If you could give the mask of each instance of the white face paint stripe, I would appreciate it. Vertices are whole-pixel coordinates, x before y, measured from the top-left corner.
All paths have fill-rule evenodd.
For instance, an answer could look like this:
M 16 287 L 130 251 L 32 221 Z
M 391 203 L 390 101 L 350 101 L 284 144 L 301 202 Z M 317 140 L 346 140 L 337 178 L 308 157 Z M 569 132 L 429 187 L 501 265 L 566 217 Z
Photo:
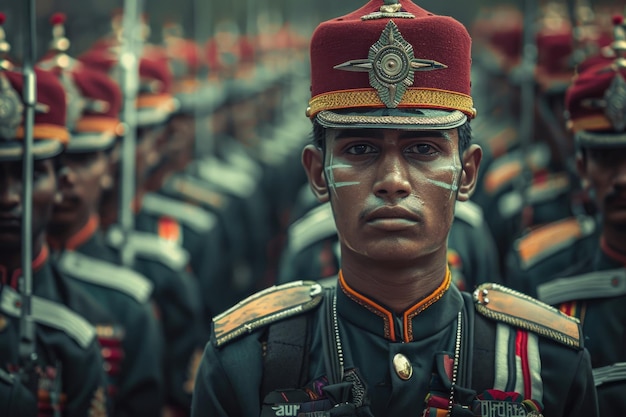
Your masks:
M 336 188 L 353 185 L 357 185 L 361 183 L 357 181 L 352 181 L 354 182 L 338 182 L 334 184 L 335 189 Z
M 357 181 L 347 182 L 336 182 L 334 176 L 334 169 L 349 168 L 353 165 L 345 164 L 333 164 L 332 161 L 333 156 L 331 155 L 330 163 L 325 169 L 327 177 L 329 183 L 328 185 L 330 189 L 332 189 L 337 198 L 336 188 L 361 184 Z
M 449 184 L 445 182 L 435 180 L 431 179 L 427 179 L 429 182 L 433 184 L 442 188 L 447 189 L 452 191 L 456 191 L 458 188 L 459 187 L 455 184 Z

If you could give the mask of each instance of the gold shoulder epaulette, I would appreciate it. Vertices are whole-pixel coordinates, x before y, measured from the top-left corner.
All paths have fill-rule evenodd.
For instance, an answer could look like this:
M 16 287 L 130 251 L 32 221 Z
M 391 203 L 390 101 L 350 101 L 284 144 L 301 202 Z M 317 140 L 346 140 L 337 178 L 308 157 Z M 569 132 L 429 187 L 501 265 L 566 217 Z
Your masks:
M 537 228 L 518 240 L 516 244 L 516 250 L 519 256 L 522 268 L 527 269 L 538 262 L 571 245 L 578 240 L 594 232 L 595 228 L 595 221 L 590 217 L 570 217 Z
M 313 281 L 297 281 L 271 287 L 250 296 L 224 312 L 213 318 L 213 324 L 215 336 L 215 343 L 218 348 L 228 342 L 254 330 L 280 320 L 311 310 L 319 304 L 323 297 L 322 285 Z
M 583 348 L 581 327 L 578 319 L 565 315 L 558 310 L 544 303 L 526 295 L 498 284 L 486 283 L 479 286 L 473 293 L 475 307 L 478 312 L 488 318 L 509 324 L 509 325 L 530 331 L 551 339 L 570 347 L 579 349 Z

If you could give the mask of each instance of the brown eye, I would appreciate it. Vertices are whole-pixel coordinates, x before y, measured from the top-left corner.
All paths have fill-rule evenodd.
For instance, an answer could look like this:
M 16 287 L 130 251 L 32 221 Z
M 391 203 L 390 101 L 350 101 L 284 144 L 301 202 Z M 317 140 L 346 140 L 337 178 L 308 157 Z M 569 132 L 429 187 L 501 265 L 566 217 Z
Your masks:
M 431 155 L 437 153 L 436 149 L 432 146 L 428 144 L 418 144 L 410 147 L 406 150 L 410 153 L 415 153 L 421 155 Z
M 348 148 L 346 152 L 349 154 L 356 155 L 362 155 L 371 153 L 375 152 L 375 149 L 371 146 L 363 144 L 358 144 L 360 145 L 355 145 Z

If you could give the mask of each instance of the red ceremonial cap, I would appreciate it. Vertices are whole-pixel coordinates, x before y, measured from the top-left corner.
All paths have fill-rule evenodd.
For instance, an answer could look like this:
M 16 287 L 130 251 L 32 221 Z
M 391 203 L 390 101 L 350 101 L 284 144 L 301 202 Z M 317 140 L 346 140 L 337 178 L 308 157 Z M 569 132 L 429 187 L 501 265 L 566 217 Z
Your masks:
M 568 126 L 574 133 L 578 145 L 584 147 L 626 147 L 626 29 L 621 19 L 615 19 L 614 40 L 611 45 L 615 56 L 612 60 L 592 58 L 599 64 L 593 65 L 580 64 L 582 69 L 575 78 L 566 95 L 566 108 L 568 119 Z
M 142 56 L 139 63 L 140 86 L 136 103 L 138 112 L 137 121 L 139 126 L 146 126 L 159 124 L 165 122 L 176 109 L 177 104 L 171 93 L 172 83 L 172 74 L 165 59 L 154 59 Z M 119 46 L 107 48 L 92 48 L 80 56 L 79 60 L 87 65 L 106 72 L 116 80 L 119 75 Z
M 33 130 L 33 158 L 38 159 L 52 158 L 62 152 L 69 139 L 69 133 L 65 126 L 66 110 L 66 99 L 64 90 L 54 74 L 35 68 L 37 103 L 35 109 L 35 114 Z M 0 107 L 4 110 L 0 115 L 0 160 L 18 160 L 22 158 L 24 133 L 24 107 L 22 99 L 23 85 L 23 75 L 17 67 L 12 70 L 0 71 Z
M 52 16 L 50 22 L 53 26 L 52 32 L 53 37 L 48 54 L 37 64 L 40 68 L 50 71 L 58 77 L 65 90 L 68 104 L 67 108 L 66 125 L 72 136 L 66 150 L 67 153 L 92 152 L 109 148 L 114 144 L 115 140 L 122 132 L 119 116 L 122 105 L 122 97 L 120 89 L 110 77 L 102 71 L 91 68 L 64 53 L 69 45 L 69 40 L 65 39 L 63 25 L 65 18 L 62 14 L 57 13 Z
M 434 15 L 408 0 L 371 0 L 365 6 L 344 16 L 321 23 L 313 33 L 310 49 L 312 97 L 306 115 L 327 127 L 380 127 L 406 129 L 450 129 L 461 125 L 476 114 L 470 94 L 471 40 L 466 28 L 459 22 L 451 17 Z

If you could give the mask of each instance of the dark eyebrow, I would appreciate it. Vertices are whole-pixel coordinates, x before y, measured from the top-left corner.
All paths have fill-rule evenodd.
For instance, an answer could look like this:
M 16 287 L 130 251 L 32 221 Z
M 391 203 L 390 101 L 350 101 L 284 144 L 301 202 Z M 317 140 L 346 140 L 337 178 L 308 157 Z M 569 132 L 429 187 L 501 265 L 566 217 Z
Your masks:
M 384 138 L 383 129 L 342 129 L 337 135 L 335 139 L 356 138 L 364 138 L 380 139 Z M 442 138 L 447 140 L 451 140 L 448 130 L 407 130 L 400 134 L 400 139 L 431 138 Z

